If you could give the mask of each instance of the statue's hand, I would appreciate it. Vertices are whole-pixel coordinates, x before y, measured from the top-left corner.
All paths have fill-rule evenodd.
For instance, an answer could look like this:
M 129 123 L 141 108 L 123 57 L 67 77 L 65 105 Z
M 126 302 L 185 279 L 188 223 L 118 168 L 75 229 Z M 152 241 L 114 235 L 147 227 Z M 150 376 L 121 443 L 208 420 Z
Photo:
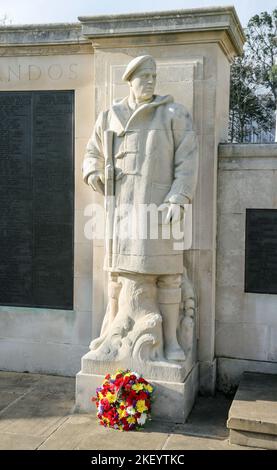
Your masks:
M 182 205 L 170 203 L 167 203 L 162 205 L 162 223 L 164 224 L 175 223 L 179 221 L 183 218 L 184 214 L 186 211 L 186 205 Z
M 93 189 L 95 191 L 100 193 L 100 194 L 104 195 L 105 190 L 104 181 L 104 175 L 100 172 L 96 172 L 89 175 L 88 180 L 88 185 L 90 185 Z

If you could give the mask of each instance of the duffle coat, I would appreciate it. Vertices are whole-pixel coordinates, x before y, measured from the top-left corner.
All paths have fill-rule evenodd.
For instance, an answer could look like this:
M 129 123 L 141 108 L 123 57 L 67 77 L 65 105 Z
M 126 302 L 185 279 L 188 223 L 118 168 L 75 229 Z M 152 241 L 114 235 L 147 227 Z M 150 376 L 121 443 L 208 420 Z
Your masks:
M 130 109 L 127 97 L 113 105 L 111 109 L 100 114 L 97 120 L 91 137 L 88 143 L 83 164 L 83 176 L 86 183 L 89 175 L 97 171 L 104 173 L 106 157 L 104 147 L 105 131 L 113 131 L 113 160 L 115 171 L 115 199 L 116 207 L 127 204 L 134 207 L 141 204 L 153 204 L 160 205 L 168 202 L 182 204 L 192 200 L 197 182 L 198 162 L 198 144 L 191 117 L 183 105 L 175 103 L 171 96 L 162 96 L 154 95 L 153 100 L 149 103 L 142 105 L 134 111 Z M 183 252 L 175 250 L 173 237 L 162 239 L 159 229 L 158 239 L 145 238 L 141 239 L 133 239 L 121 237 L 122 214 L 118 213 L 114 218 L 112 252 L 112 264 L 108 269 L 114 272 L 125 271 L 152 274 L 175 274 L 183 272 Z

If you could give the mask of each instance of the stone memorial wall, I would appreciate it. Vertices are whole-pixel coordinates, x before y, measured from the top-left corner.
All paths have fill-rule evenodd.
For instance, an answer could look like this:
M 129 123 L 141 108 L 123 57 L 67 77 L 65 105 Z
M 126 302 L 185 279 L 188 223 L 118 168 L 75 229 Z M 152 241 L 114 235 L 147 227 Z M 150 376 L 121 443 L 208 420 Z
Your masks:
M 85 148 L 93 123 L 93 57 L 91 44 L 80 36 L 80 25 L 45 25 L 0 27 L 0 126 L 1 178 L 0 201 L 1 208 L 0 301 L 0 369 L 7 370 L 54 373 L 64 375 L 74 375 L 80 367 L 80 358 L 87 350 L 91 337 L 91 326 L 92 244 L 84 237 L 83 228 L 85 222 L 84 209 L 91 201 L 91 194 L 81 182 L 81 165 Z
M 199 388 L 204 393 L 214 393 L 217 376 L 220 389 L 228 389 L 237 383 L 242 371 L 248 368 L 260 371 L 276 370 L 276 302 L 274 294 L 254 293 L 245 287 L 245 272 L 253 269 L 252 224 L 248 225 L 250 245 L 245 246 L 246 210 L 276 210 L 276 146 L 267 146 L 254 151 L 251 146 L 221 148 L 218 168 L 218 144 L 227 141 L 230 65 L 235 56 L 241 53 L 245 38 L 235 10 L 231 7 L 143 14 L 80 18 L 77 24 L 14 26 L 0 27 L 0 153 L 1 260 L 0 267 L 0 369 L 74 375 L 81 367 L 81 358 L 87 353 L 90 341 L 99 335 L 106 303 L 106 280 L 103 270 L 104 243 L 100 240 L 88 240 L 83 230 L 91 215 L 89 208 L 92 202 L 103 204 L 101 196 L 94 195 L 82 180 L 81 167 L 86 146 L 98 113 L 110 107 L 113 100 L 126 95 L 126 86 L 121 80 L 122 72 L 130 60 L 138 55 L 151 54 L 156 59 L 158 73 L 157 94 L 173 94 L 176 101 L 185 105 L 192 115 L 200 146 L 199 180 L 192 210 L 192 246 L 184 255 L 184 264 L 196 292 L 197 306 L 194 319 L 196 339 L 193 352 L 199 372 L 191 398 Z M 275 229 L 258 236 L 270 236 L 268 247 L 275 243 Z M 254 265 L 258 276 L 258 256 Z M 254 252 L 261 246 L 255 241 Z M 15 216 L 10 224 L 11 212 Z M 269 278 L 274 284 L 274 275 Z
M 0 305 L 73 309 L 73 267 L 74 255 L 73 251 L 74 171 L 73 139 L 74 95 L 71 91 L 63 92 L 25 92 L 0 92 L 0 112 L 1 200 L 0 207 L 2 224 L 0 239 L 1 252 L 0 257 L 1 272 Z
M 243 372 L 248 371 L 268 373 L 277 373 L 277 302 L 276 293 L 276 259 L 277 247 L 276 238 L 277 182 L 276 176 L 277 162 L 277 144 L 255 144 L 231 145 L 227 144 L 219 146 L 218 219 L 216 311 L 216 352 L 218 367 L 218 387 L 224 391 L 233 390 L 238 384 Z

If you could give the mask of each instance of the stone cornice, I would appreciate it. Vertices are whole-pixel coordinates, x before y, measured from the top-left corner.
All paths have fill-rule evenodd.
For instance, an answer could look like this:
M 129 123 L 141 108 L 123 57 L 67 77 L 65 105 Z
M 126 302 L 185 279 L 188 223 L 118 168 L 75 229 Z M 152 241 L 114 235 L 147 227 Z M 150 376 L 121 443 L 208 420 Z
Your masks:
M 30 46 L 51 45 L 84 44 L 90 42 L 82 36 L 82 26 L 78 23 L 62 23 L 58 24 L 52 23 L 54 24 L 42 24 L 18 25 L 4 26 L 0 27 L 0 47 L 19 46 Z
M 102 38 L 107 38 L 141 36 L 153 37 L 154 35 L 187 33 L 226 32 L 236 55 L 242 53 L 245 36 L 241 24 L 234 8 L 235 7 L 228 7 L 197 9 L 143 13 L 117 15 L 86 17 L 80 17 L 78 18 L 82 25 L 82 33 L 85 38 L 92 40 L 93 44 L 96 45 L 100 43 Z
M 222 159 L 246 158 L 277 158 L 277 143 L 257 144 L 248 144 L 250 143 L 244 144 L 225 143 L 223 144 L 219 144 L 218 151 L 219 158 Z

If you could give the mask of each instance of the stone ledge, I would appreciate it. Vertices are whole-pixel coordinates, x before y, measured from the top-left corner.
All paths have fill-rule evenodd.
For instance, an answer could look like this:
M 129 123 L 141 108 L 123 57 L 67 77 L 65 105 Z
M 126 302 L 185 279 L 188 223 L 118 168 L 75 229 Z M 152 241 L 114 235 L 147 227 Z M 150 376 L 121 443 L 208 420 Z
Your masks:
M 119 361 L 112 360 L 108 362 L 106 361 L 94 360 L 92 352 L 90 351 L 82 357 L 82 367 L 81 372 L 85 374 L 98 375 L 105 375 L 108 373 L 112 373 L 118 369 L 130 369 L 142 374 L 150 380 L 154 380 L 178 383 L 183 383 L 188 376 L 195 365 L 195 361 L 193 357 L 188 355 L 187 360 L 178 362 L 158 361 L 137 361 L 131 358 Z
M 35 45 L 33 46 L 56 44 L 86 44 L 90 42 L 82 37 L 81 26 L 79 23 L 55 23 L 51 24 L 41 24 L 19 25 L 4 26 L 0 27 L 0 43 L 1 47 L 14 46 Z
M 277 375 L 271 374 L 267 374 L 251 373 L 245 372 L 229 412 L 227 427 L 232 430 L 243 432 L 262 434 L 272 436 L 277 436 Z
M 245 158 L 249 157 L 256 158 L 277 158 L 277 143 L 259 144 L 236 144 L 230 143 L 226 144 L 223 144 L 219 144 L 218 151 L 219 158 L 224 159 Z

